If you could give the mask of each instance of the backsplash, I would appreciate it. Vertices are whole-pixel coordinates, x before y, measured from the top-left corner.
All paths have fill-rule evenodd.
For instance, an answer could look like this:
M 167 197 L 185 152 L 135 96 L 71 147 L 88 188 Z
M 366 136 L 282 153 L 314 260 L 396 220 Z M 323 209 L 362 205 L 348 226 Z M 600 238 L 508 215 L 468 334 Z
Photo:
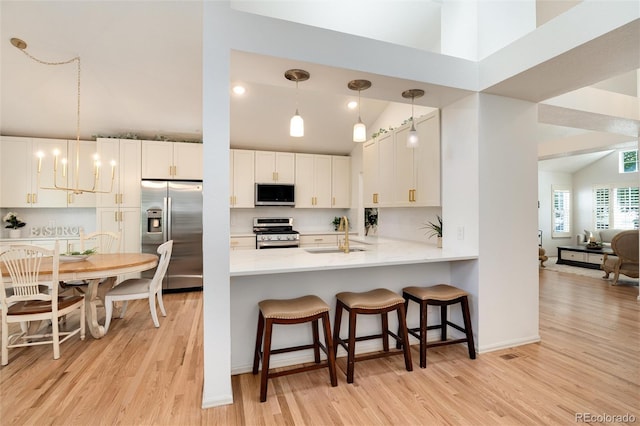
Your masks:
M 24 239 L 32 236 L 35 238 L 52 238 L 79 235 L 79 230 L 82 229 L 86 232 L 94 232 L 96 229 L 96 213 L 95 209 L 89 208 L 17 208 L 1 208 L 0 213 L 2 217 L 9 212 L 14 212 L 27 224 L 22 228 L 22 235 Z M 0 238 L 8 238 L 8 229 L 5 229 L 6 223 L 3 223 Z
M 252 233 L 253 217 L 293 217 L 293 229 L 303 232 L 315 231 L 333 231 L 332 221 L 335 216 L 349 215 L 349 209 L 298 209 L 287 207 L 259 207 L 251 209 L 231 209 L 230 216 L 230 230 L 232 234 L 245 233 Z

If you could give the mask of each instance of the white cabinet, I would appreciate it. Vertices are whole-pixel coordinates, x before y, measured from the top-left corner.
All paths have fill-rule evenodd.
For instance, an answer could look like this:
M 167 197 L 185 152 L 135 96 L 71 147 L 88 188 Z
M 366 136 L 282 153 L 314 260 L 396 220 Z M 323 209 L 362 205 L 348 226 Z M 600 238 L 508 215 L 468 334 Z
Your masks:
M 254 173 L 254 166 L 255 152 L 250 150 L 238 150 L 230 149 L 230 188 L 229 192 L 230 196 L 230 207 L 235 208 L 254 208 L 254 188 L 255 184 Z
M 121 208 L 140 207 L 141 183 L 141 144 L 140 140 L 99 138 L 97 142 L 98 153 L 103 162 L 109 163 L 114 158 L 116 165 L 112 191 L 97 195 L 97 207 L 106 208 Z M 100 190 L 108 192 L 111 188 L 111 173 L 103 173 L 98 183 Z
M 96 209 L 96 227 L 99 231 L 120 233 L 119 251 L 123 252 L 136 253 L 141 252 L 141 221 L 140 208 L 122 208 L 106 207 Z
M 256 249 L 256 236 L 237 236 L 230 238 L 230 250 L 247 250 Z
M 119 250 L 125 252 L 141 252 L 141 218 L 140 214 L 141 178 L 141 144 L 140 140 L 99 138 L 97 141 L 100 158 L 107 162 L 115 158 L 116 164 L 112 193 L 98 194 L 96 214 L 96 230 L 101 231 L 119 232 L 121 236 Z M 111 175 L 103 177 L 99 182 L 101 189 L 107 191 L 111 186 Z
M 255 151 L 255 183 L 270 183 L 293 184 L 295 181 L 295 154 L 286 152 Z
M 397 206 L 440 206 L 440 148 L 439 111 L 437 110 L 431 113 L 416 119 L 415 125 L 419 138 L 419 146 L 415 148 L 406 148 L 406 141 L 411 125 L 405 125 L 395 131 L 395 180 L 392 205 Z
M 347 156 L 332 156 L 331 175 L 332 196 L 331 205 L 334 208 L 350 208 L 351 204 L 351 158 Z
M 0 140 L 0 146 L 2 162 L 0 169 L 0 184 L 2 188 L 1 192 L 0 207 L 67 207 L 67 193 L 63 191 L 42 188 L 54 186 L 53 171 L 54 166 L 53 155 L 54 150 L 60 151 L 59 160 L 66 156 L 67 144 L 66 140 L 8 137 L 3 136 Z M 67 186 L 67 181 L 62 176 L 62 168 L 60 167 L 58 173 L 58 185 Z M 41 151 L 45 157 L 40 162 L 35 154 Z M 38 163 L 41 163 L 41 174 L 38 174 Z
M 394 134 L 390 132 L 382 134 L 375 139 L 371 141 L 366 142 L 363 148 L 363 171 L 364 207 L 384 207 L 392 205 L 393 195 L 394 189 L 393 185 L 394 181 Z
M 187 143 L 160 141 L 142 141 L 142 179 L 185 179 L 201 180 L 203 175 L 203 156 L 202 144 L 194 143 Z
M 339 235 L 337 234 L 307 234 L 303 235 L 300 235 L 300 247 L 337 247 Z
M 296 163 L 295 196 L 295 208 L 331 208 L 331 156 L 327 155 L 301 154 L 295 154 Z
M 391 132 L 385 133 L 373 140 L 366 142 L 363 148 L 363 173 L 364 207 L 441 206 L 440 164 L 440 137 L 439 110 L 416 119 L 415 126 L 419 136 L 419 146 L 415 148 L 406 148 L 406 140 L 410 127 L 410 123 Z
M 377 207 L 379 169 L 378 164 L 379 164 L 378 145 L 376 139 L 373 139 L 366 142 L 363 146 L 363 202 L 365 207 Z

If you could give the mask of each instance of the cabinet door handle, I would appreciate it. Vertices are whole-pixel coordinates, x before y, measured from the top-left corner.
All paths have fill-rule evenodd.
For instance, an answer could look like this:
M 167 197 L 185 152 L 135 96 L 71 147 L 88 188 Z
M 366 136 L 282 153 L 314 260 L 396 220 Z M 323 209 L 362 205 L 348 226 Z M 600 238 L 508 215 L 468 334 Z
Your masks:
M 37 199 L 37 195 L 36 193 L 32 193 L 32 203 L 35 204 L 38 202 Z
M 32 203 L 31 202 L 31 193 L 27 193 L 26 198 L 27 205 L 28 204 Z
M 114 222 L 118 222 L 118 213 L 116 210 L 114 213 Z
M 68 193 L 67 196 L 67 203 L 69 204 L 73 204 L 73 195 L 72 193 Z
M 275 172 L 276 179 L 274 180 L 279 181 L 279 172 Z
M 336 204 L 335 197 L 332 197 L 332 205 L 335 205 Z

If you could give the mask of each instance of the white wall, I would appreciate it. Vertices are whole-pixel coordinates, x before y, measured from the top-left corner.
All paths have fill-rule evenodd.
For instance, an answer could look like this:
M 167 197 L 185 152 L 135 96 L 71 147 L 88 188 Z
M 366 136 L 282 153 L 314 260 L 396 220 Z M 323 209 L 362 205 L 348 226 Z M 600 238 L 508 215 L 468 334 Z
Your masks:
M 640 186 L 639 178 L 639 173 L 618 173 L 618 165 L 619 151 L 615 151 L 610 154 L 573 174 L 573 192 L 574 212 L 572 220 L 574 235 L 580 233 L 585 229 L 590 230 L 595 229 L 593 213 L 594 209 L 593 198 L 593 186 L 597 184 L 623 184 L 631 186 Z

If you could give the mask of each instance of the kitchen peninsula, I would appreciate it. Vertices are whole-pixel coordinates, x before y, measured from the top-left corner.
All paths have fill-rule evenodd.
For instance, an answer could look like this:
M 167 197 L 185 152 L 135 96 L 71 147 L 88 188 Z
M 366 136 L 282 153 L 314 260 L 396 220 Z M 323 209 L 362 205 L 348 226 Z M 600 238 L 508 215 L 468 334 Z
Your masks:
M 250 250 L 230 251 L 231 300 L 231 357 L 233 374 L 240 374 L 251 370 L 258 312 L 257 305 L 260 300 L 292 298 L 315 293 L 332 307 L 331 317 L 333 321 L 335 305 L 335 294 L 341 291 L 363 291 L 383 287 L 398 292 L 407 285 L 431 285 L 450 282 L 450 262 L 472 261 L 478 258 L 477 252 L 458 252 L 416 242 L 374 237 L 351 237 L 351 249 L 359 249 L 363 251 L 329 252 L 313 248 L 292 248 L 265 250 Z M 308 341 L 308 330 L 304 324 L 299 326 L 288 326 L 287 332 L 274 335 L 273 348 L 302 344 Z M 295 354 L 284 354 L 272 359 L 272 366 L 276 367 L 306 362 L 312 359 L 309 354 L 303 352 Z M 379 328 L 379 317 L 359 319 L 358 330 L 363 333 Z M 380 341 L 361 342 L 357 348 L 358 352 L 377 351 Z M 409 321 L 417 321 L 417 312 L 409 311 Z M 389 317 L 391 328 L 395 327 L 393 318 Z M 343 356 L 344 352 L 341 347 L 337 356 Z

